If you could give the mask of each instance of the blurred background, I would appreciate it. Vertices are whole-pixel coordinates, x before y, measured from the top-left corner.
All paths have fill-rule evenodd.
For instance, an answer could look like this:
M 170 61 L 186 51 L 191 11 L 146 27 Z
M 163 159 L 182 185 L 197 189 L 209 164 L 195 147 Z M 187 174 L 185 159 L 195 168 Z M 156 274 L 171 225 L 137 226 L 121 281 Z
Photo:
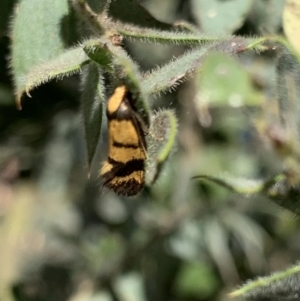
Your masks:
M 87 176 L 86 152 L 79 107 L 79 77 L 75 76 L 43 85 L 32 92 L 32 98 L 23 97 L 21 111 L 17 111 L 9 67 L 9 24 L 16 0 L 3 0 L 0 6 L 0 301 L 129 301 L 172 300 L 176 301 L 227 300 L 230 291 L 247 280 L 284 268 L 299 259 L 299 219 L 262 197 L 244 197 L 230 192 L 214 184 L 190 178 L 200 174 L 251 179 L 265 178 L 282 171 L 283 165 L 259 130 L 261 123 L 275 123 L 279 121 L 275 76 L 276 55 L 269 50 L 262 54 L 246 53 L 234 58 L 215 53 L 206 59 L 200 77 L 186 82 L 174 91 L 155 99 L 155 108 L 174 108 L 179 125 L 176 151 L 155 185 L 146 188 L 140 196 L 130 199 L 103 192 L 97 173 L 107 154 L 105 128 L 100 140 L 90 179 Z M 282 33 L 283 0 L 206 1 L 202 0 L 145 0 L 140 3 L 160 20 L 171 23 L 181 20 L 191 22 L 209 36 L 215 34 L 258 35 Z M 152 45 L 134 42 L 126 44 L 127 50 L 144 71 L 166 62 L 184 52 L 184 47 Z M 217 3 L 214 11 L 209 10 L 208 1 Z

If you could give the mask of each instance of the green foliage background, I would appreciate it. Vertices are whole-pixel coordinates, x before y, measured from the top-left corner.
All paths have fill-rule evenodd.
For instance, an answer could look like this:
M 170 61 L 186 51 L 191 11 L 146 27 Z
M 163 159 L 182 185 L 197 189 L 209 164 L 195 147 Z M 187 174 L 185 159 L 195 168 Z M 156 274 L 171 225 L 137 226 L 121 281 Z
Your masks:
M 298 140 L 298 59 L 286 51 L 292 47 L 281 36 L 284 1 L 278 0 L 204 0 L 140 1 L 144 8 L 135 6 L 135 1 L 114 1 L 109 13 L 119 21 L 166 31 L 165 37 L 150 30 L 140 42 L 134 35 L 123 46 L 144 73 L 145 92 L 156 91 L 148 100 L 154 110 L 174 109 L 178 122 L 177 144 L 157 182 L 132 199 L 119 197 L 112 193 L 103 192 L 97 173 L 106 156 L 106 129 L 104 125 L 99 143 L 93 140 L 100 127 L 89 126 L 102 122 L 90 114 L 92 108 L 80 105 L 80 101 L 92 99 L 102 86 L 112 87 L 97 72 L 95 65 L 89 65 L 83 81 L 93 78 L 100 85 L 84 86 L 77 75 L 42 85 L 22 97 L 22 111 L 16 110 L 15 99 L 47 79 L 36 72 L 30 73 L 26 86 L 23 81 L 29 71 L 25 63 L 8 59 L 14 53 L 22 53 L 33 32 L 47 42 L 35 45 L 36 52 L 28 51 L 23 61 L 30 65 L 45 61 L 51 51 L 62 54 L 67 47 L 82 43 L 86 52 L 97 62 L 97 55 L 109 59 L 113 52 L 115 65 L 123 63 L 122 53 L 103 47 L 94 52 L 95 43 L 89 44 L 79 38 L 85 32 L 75 19 L 61 19 L 60 27 L 35 27 L 42 11 L 45 19 L 48 11 L 44 5 L 57 6 L 56 14 L 64 16 L 68 8 L 59 1 L 37 1 L 24 19 L 17 19 L 11 26 L 18 33 L 29 33 L 14 38 L 23 41 L 22 48 L 13 48 L 9 25 L 15 2 L 7 0 L 0 3 L 0 108 L 0 301 L 33 301 L 68 300 L 72 301 L 227 300 L 230 292 L 247 280 L 285 268 L 299 259 L 299 220 L 291 213 L 279 207 L 275 202 L 299 215 Z M 194 33 L 209 41 L 214 34 L 224 41 L 202 61 L 201 68 L 189 72 L 199 53 L 192 49 Z M 275 43 L 252 47 L 265 52 L 251 51 L 232 56 L 228 45 L 236 41 L 231 34 L 243 37 L 259 36 Z M 81 50 L 76 48 L 68 58 L 60 56 L 55 62 L 62 73 L 75 72 L 87 62 Z M 166 66 L 171 59 L 175 60 L 189 50 L 189 56 L 181 64 L 189 78 L 182 83 L 184 77 L 170 79 L 167 74 L 159 74 L 159 66 Z M 273 299 L 293 293 L 295 277 L 275 289 L 249 293 L 247 297 Z M 179 42 L 179 35 L 167 33 L 174 26 L 179 30 L 190 30 L 190 46 Z M 50 37 L 55 32 L 62 35 L 61 44 L 54 44 Z M 78 61 L 82 62 L 69 71 L 70 58 Z M 94 156 L 93 148 L 86 150 L 86 141 L 98 148 Z M 88 3 L 96 11 L 100 2 L 93 0 Z M 20 75 L 13 84 L 10 70 Z M 157 83 L 153 72 L 166 80 Z M 177 39 L 178 45 L 171 45 L 167 39 Z M 120 27 L 126 36 L 130 30 Z M 170 82 L 165 94 L 159 94 Z M 283 51 L 282 62 L 277 58 Z

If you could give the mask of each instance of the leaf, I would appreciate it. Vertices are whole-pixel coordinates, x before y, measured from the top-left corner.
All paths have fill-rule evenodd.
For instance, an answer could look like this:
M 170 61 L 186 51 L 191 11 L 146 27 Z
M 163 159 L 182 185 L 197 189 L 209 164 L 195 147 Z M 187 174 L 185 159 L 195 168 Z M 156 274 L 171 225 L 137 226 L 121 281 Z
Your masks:
M 218 216 L 210 216 L 205 218 L 204 225 L 204 237 L 206 246 L 218 269 L 223 281 L 232 281 L 232 284 L 238 280 L 238 276 L 237 267 L 234 261 L 233 255 L 228 244 L 230 233 Z M 227 277 L 230 279 L 228 280 Z
M 192 8 L 191 10 L 195 17 L 203 32 L 207 34 L 229 34 L 233 33 L 236 29 L 240 28 L 247 16 L 251 8 L 252 0 L 233 0 L 229 1 L 211 0 L 191 0 L 191 4 Z
M 108 12 L 108 15 L 115 19 L 120 21 L 123 23 L 128 23 L 136 25 L 141 27 L 154 28 L 165 30 L 170 30 L 175 28 L 170 24 L 165 23 L 160 21 L 155 18 L 143 7 L 135 0 L 128 1 L 120 0 L 115 0 L 111 1 Z
M 299 38 L 300 24 L 300 20 L 299 16 L 300 12 L 300 2 L 297 0 L 286 0 L 283 15 L 283 25 L 284 31 L 288 39 L 293 46 L 300 55 L 300 43 Z
M 234 297 L 243 296 L 244 298 L 258 300 L 298 300 L 299 298 L 300 265 L 298 264 L 284 271 L 278 272 L 266 277 L 260 277 L 255 280 L 249 281 L 238 289 L 229 294 L 230 297 Z
M 11 47 L 11 66 L 17 99 L 17 102 L 20 103 L 20 99 L 25 89 L 25 79 L 30 69 L 50 59 L 63 53 L 65 46 L 65 37 L 62 35 L 67 31 L 61 27 L 65 24 L 64 19 L 68 17 L 69 11 L 67 0 L 39 1 L 41 0 L 22 0 L 18 5 L 12 22 L 11 33 L 12 44 Z
M 194 49 L 196 50 L 189 51 L 184 54 L 161 67 L 159 67 L 144 74 L 143 77 L 142 84 L 143 88 L 147 94 L 158 94 L 161 92 L 171 90 L 171 88 L 174 88 L 187 79 L 188 76 L 200 65 L 199 63 L 202 56 L 206 53 L 207 49 Z
M 260 193 L 264 188 L 264 182 L 261 180 L 252 180 L 240 178 L 235 178 L 228 175 L 221 176 L 199 175 L 191 178 L 193 179 L 208 180 L 206 181 L 212 182 L 225 188 L 229 190 L 240 194 L 249 195 L 257 193 Z
M 211 43 L 224 40 L 224 37 L 218 36 L 211 36 L 204 34 L 182 31 L 175 31 L 177 32 L 157 30 L 149 28 L 143 28 L 128 24 L 111 24 L 116 28 L 114 29 L 125 37 L 123 38 L 128 38 L 132 40 L 138 40 L 149 43 L 152 42 L 164 44 L 179 45 L 199 45 L 207 43 Z
M 249 15 L 249 19 L 258 32 L 266 33 L 270 34 L 274 34 L 278 32 L 282 25 L 282 16 L 285 0 L 270 0 L 266 1 L 262 0 L 253 1 L 252 9 Z
M 269 179 L 259 180 L 253 180 L 238 178 L 234 178 L 231 176 L 225 175 L 222 177 L 206 175 L 200 175 L 192 177 L 192 179 L 206 180 L 209 181 L 236 193 L 238 193 L 248 197 L 259 195 L 264 197 L 275 203 L 280 206 L 300 216 L 300 192 L 299 177 L 295 179 L 295 175 L 287 173 L 288 174 L 279 174 Z
M 159 112 L 152 116 L 151 121 L 151 125 L 149 130 L 149 134 L 146 136 L 146 140 L 148 147 L 148 158 L 146 164 L 146 180 L 147 185 L 153 184 L 160 174 L 163 167 L 169 157 L 174 149 L 176 141 L 177 131 L 177 120 L 173 111 L 169 110 L 165 110 Z
M 272 201 L 278 205 L 300 216 L 300 186 L 299 175 L 295 180 L 295 176 L 291 173 L 287 172 L 286 174 L 281 174 L 277 175 L 269 180 L 265 182 L 264 187 L 262 191 L 262 195 L 266 196 Z M 296 184 L 295 182 L 296 179 Z
M 12 89 L 5 85 L 1 84 L 0 85 L 0 105 L 3 106 L 10 105 L 14 104 L 14 98 L 13 94 Z
M 105 96 L 104 91 L 105 90 L 101 70 L 97 64 L 91 63 L 86 67 L 82 76 L 82 82 L 81 105 L 84 124 L 84 129 L 86 141 L 87 148 L 87 152 L 88 170 L 90 170 L 91 164 L 94 156 L 101 132 L 103 104 Z
M 197 299 L 201 295 L 201 299 L 205 299 L 213 295 L 218 285 L 216 277 L 214 273 L 210 267 L 206 263 L 202 262 L 188 262 L 184 263 L 179 271 L 176 281 L 176 291 L 182 296 L 190 297 L 194 295 Z
M 206 48 L 202 47 L 191 50 L 180 56 L 163 66 L 150 71 L 143 75 L 142 84 L 144 90 L 146 94 L 156 94 L 173 89 L 188 78 L 194 72 L 201 67 L 208 54 L 212 52 L 220 52 L 231 55 L 247 50 L 247 48 L 253 41 L 251 38 L 250 40 L 232 37 L 225 41 L 214 43 Z
M 106 39 L 93 39 L 86 41 L 83 48 L 88 57 L 92 60 L 97 63 L 104 69 L 111 72 L 113 71 L 112 65 L 113 55 L 112 53 L 107 46 L 107 44 L 111 42 L 110 41 Z
M 198 76 L 198 85 L 200 90 L 201 98 L 205 99 L 210 105 L 230 105 L 234 107 L 246 105 L 256 105 L 260 103 L 258 96 L 255 92 L 250 77 L 246 71 L 236 60 L 221 53 L 215 53 L 209 55 L 204 62 Z
M 142 281 L 143 277 L 138 273 L 136 273 L 132 272 L 118 277 L 115 282 L 114 285 L 115 290 L 118 297 L 118 300 L 123 301 L 146 301 L 146 297 L 145 292 Z
M 99 14 L 103 13 L 108 6 L 111 0 L 88 0 L 86 1 L 92 10 L 98 14 Z M 79 2 L 82 0 L 74 0 Z
M 87 300 L 90 301 L 112 301 L 114 300 L 110 293 L 104 290 L 97 290 L 97 292 L 93 295 L 91 299 Z
M 287 50 L 288 49 L 282 47 L 279 51 L 279 55 L 276 66 L 276 78 L 277 98 L 279 105 L 281 122 L 284 127 L 292 131 L 293 136 L 292 139 L 298 141 L 299 141 L 300 137 L 300 131 L 299 133 L 300 125 L 300 107 L 299 103 L 300 95 L 300 64 L 296 57 Z
M 81 46 L 80 47 L 69 49 L 59 55 L 55 58 L 39 65 L 34 66 L 25 76 L 24 87 L 27 94 L 34 88 L 44 83 L 49 81 L 54 78 L 58 78 L 60 79 L 65 76 L 69 76 L 76 73 L 80 72 L 82 67 L 89 62 L 89 59 L 83 50 Z
M 82 0 L 68 0 L 72 5 L 76 13 L 79 20 L 83 21 L 80 25 L 80 31 L 83 36 L 87 37 L 91 35 L 102 35 L 105 30 L 101 21 L 99 21 L 99 14 L 105 10 L 108 4 L 108 0 L 102 0 L 96 1 L 92 0 L 88 1 Z M 89 6 L 91 4 L 92 8 Z
M 1 2 L 0 17 L 0 37 L 5 34 L 5 32 L 7 29 L 7 24 L 12 10 L 15 3 L 15 1 L 11 0 L 10 1 L 6 0 Z

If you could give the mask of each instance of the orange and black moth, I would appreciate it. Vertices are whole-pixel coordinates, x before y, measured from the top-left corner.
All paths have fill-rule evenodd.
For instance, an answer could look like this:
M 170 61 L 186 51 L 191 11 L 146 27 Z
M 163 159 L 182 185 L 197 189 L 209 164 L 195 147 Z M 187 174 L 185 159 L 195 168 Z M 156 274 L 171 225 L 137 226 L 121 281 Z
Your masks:
M 103 179 L 103 185 L 109 189 L 120 195 L 133 196 L 141 192 L 144 186 L 145 178 L 145 161 L 147 156 L 146 151 L 146 146 L 145 135 L 147 130 L 145 124 L 136 109 L 135 104 L 135 99 L 133 99 L 132 93 L 128 90 L 126 86 L 118 86 L 108 100 L 106 113 L 108 122 L 108 158 L 101 168 L 100 173 Z

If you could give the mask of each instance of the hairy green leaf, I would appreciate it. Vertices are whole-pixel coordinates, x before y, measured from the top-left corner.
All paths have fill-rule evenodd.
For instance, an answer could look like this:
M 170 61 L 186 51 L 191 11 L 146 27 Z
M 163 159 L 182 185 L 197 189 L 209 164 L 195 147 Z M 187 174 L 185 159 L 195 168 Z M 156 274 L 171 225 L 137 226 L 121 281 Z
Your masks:
M 81 47 L 71 49 L 67 50 L 55 58 L 39 65 L 33 67 L 28 73 L 24 81 L 24 85 L 26 93 L 29 93 L 29 91 L 43 83 L 47 82 L 54 78 L 60 78 L 74 74 L 80 72 L 82 67 L 89 62 L 89 59 Z
M 65 19 L 68 18 L 69 10 L 67 0 L 39 1 L 41 0 L 21 0 L 15 11 L 15 15 L 13 19 L 11 30 L 12 45 L 11 46 L 11 66 L 17 99 L 18 103 L 24 91 L 26 82 L 25 79 L 30 69 L 64 52 L 65 44 L 65 38 L 63 34 L 67 31 L 61 27 L 65 25 Z
M 260 277 L 255 280 L 248 282 L 238 289 L 230 293 L 230 297 L 234 297 L 243 296 L 244 298 L 256 300 L 298 300 L 299 298 L 300 267 L 299 263 L 296 265 L 291 267 L 284 271 L 278 272 L 266 277 Z
M 152 116 L 151 121 L 151 125 L 146 140 L 148 147 L 148 157 L 146 165 L 146 181 L 147 185 L 153 184 L 160 174 L 163 167 L 169 157 L 174 149 L 176 143 L 177 129 L 177 120 L 173 111 L 169 110 L 164 110 L 158 112 Z
M 95 62 L 99 64 L 102 68 L 112 72 L 113 70 L 112 65 L 113 55 L 112 53 L 107 46 L 107 44 L 111 42 L 110 41 L 106 39 L 93 39 L 85 42 L 83 48 L 88 57 Z
M 123 38 L 129 38 L 132 40 L 138 40 L 146 42 L 180 45 L 198 45 L 220 41 L 224 40 L 224 37 L 218 36 L 209 36 L 205 34 L 196 33 L 192 32 L 180 31 L 167 31 L 157 30 L 149 28 L 143 28 L 128 24 L 116 24 L 114 29 L 125 37 Z
M 187 79 L 187 77 L 195 71 L 199 65 L 200 60 L 207 50 L 208 49 L 197 49 L 189 51 L 165 65 L 161 67 L 159 67 L 144 74 L 142 82 L 142 86 L 147 94 L 158 94 L 162 92 L 170 90 L 174 88 Z
M 189 75 L 190 75 L 202 66 L 204 59 L 212 52 L 221 52 L 226 54 L 233 55 L 246 50 L 249 44 L 253 40 L 250 40 L 233 37 L 221 42 L 214 43 L 207 48 L 202 47 L 191 50 L 171 61 L 165 65 L 157 68 L 148 72 L 143 75 L 142 85 L 146 94 L 157 94 L 174 88 L 187 79 Z

